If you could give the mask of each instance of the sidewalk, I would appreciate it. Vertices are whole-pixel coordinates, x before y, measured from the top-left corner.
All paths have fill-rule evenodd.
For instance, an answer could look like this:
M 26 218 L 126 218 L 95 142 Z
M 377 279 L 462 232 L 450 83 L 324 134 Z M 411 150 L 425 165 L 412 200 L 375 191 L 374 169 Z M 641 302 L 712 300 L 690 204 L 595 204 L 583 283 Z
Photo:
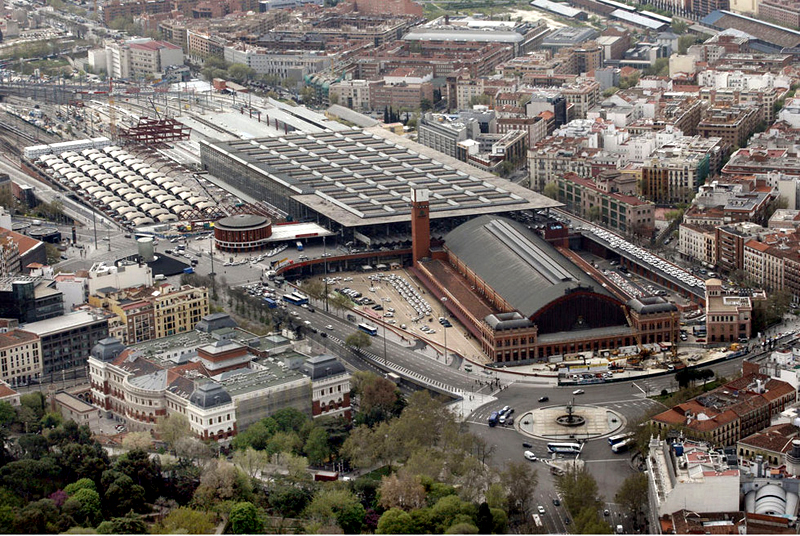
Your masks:
M 472 413 L 480 407 L 490 402 L 494 402 L 497 398 L 491 394 L 471 393 L 465 393 L 463 398 L 461 400 L 453 402 L 448 406 L 458 419 L 462 421 L 466 420 Z

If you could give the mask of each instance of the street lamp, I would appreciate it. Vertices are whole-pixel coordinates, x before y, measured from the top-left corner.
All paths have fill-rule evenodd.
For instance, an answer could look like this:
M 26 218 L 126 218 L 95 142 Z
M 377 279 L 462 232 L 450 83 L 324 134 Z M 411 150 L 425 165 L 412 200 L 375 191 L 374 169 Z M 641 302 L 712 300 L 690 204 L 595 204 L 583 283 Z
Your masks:
M 444 334 L 444 362 L 447 366 L 447 341 L 446 339 L 447 327 L 445 323 L 441 323 Z M 447 297 L 441 297 L 440 299 L 443 304 L 443 318 L 447 318 L 444 315 L 447 310 L 446 305 Z
M 328 293 L 327 261 L 326 238 L 327 237 L 323 236 L 323 255 L 324 273 L 325 295 L 325 313 L 329 312 Z

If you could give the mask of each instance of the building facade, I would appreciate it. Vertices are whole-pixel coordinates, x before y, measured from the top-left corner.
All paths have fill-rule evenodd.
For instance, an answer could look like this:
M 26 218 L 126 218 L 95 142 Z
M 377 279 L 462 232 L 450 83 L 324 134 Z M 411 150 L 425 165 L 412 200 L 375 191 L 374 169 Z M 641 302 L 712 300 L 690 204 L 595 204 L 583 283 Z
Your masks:
M 0 333 L 0 380 L 14 387 L 30 384 L 32 380 L 39 381 L 43 371 L 43 366 L 41 352 L 41 340 L 36 334 L 19 329 L 15 329 L 4 333 Z

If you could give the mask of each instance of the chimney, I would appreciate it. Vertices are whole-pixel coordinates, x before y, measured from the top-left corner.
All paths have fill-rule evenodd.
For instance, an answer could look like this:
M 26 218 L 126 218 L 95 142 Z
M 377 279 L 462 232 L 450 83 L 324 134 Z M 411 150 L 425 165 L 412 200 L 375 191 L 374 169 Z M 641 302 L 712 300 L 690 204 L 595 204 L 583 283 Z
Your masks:
M 755 460 L 756 464 L 756 477 L 760 478 L 764 476 L 763 457 L 762 455 L 758 455 Z
M 430 256 L 430 230 L 429 207 L 429 190 L 412 188 L 411 191 L 412 209 L 411 213 L 412 235 L 412 242 L 413 264 L 416 265 L 417 261 Z

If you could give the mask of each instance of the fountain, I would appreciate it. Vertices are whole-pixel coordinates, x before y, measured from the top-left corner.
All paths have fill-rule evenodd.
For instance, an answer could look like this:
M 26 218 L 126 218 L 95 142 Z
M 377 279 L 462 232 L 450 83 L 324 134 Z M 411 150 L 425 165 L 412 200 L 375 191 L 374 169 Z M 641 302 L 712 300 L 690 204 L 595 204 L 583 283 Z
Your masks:
M 557 424 L 568 427 L 575 427 L 582 426 L 586 423 L 586 419 L 582 416 L 574 414 L 574 397 L 566 407 L 567 414 L 558 416 L 556 419 Z

